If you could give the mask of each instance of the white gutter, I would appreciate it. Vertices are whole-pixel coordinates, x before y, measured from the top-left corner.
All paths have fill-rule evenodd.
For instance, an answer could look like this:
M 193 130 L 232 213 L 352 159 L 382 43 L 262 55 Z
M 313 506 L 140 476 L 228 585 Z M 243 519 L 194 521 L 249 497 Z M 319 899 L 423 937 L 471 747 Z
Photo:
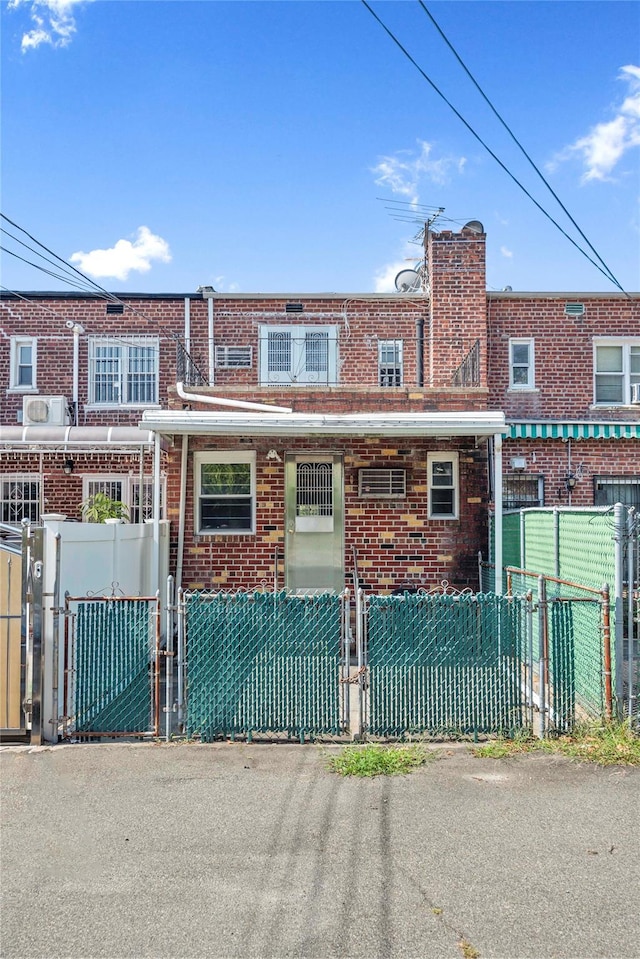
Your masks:
M 176 390 L 179 397 L 187 401 L 246 410 L 274 413 L 282 413 L 291 414 L 293 410 L 289 407 L 281 407 L 273 405 L 253 403 L 248 401 L 232 400 L 200 394 L 192 393 L 185 391 L 182 383 L 176 383 Z
M 209 298 L 207 303 L 208 311 L 208 355 L 209 377 L 209 384 L 213 386 L 215 375 L 215 355 L 214 332 L 214 323 L 213 298 Z
M 84 427 L 72 426 L 0 426 L 0 443 L 12 447 L 27 447 L 40 448 L 53 447 L 64 450 L 70 447 L 109 447 L 113 448 L 151 446 L 154 439 L 150 430 L 133 427 L 117 426 L 113 427 L 93 426 Z

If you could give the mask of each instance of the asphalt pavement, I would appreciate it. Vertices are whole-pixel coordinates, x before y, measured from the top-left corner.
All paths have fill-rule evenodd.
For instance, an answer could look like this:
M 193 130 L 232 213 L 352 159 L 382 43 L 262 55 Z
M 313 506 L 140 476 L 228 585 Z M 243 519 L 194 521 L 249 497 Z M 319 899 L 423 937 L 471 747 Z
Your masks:
M 199 959 L 203 957 L 366 957 L 588 959 L 640 958 L 640 769 L 600 768 L 550 756 L 526 756 L 499 761 L 475 759 L 465 746 L 441 747 L 438 760 L 408 776 L 346 780 L 326 770 L 328 748 L 315 745 L 221 743 L 217 744 L 87 744 L 38 749 L 6 747 L 0 751 L 2 833 L 0 954 L 5 959 L 148 959 Z

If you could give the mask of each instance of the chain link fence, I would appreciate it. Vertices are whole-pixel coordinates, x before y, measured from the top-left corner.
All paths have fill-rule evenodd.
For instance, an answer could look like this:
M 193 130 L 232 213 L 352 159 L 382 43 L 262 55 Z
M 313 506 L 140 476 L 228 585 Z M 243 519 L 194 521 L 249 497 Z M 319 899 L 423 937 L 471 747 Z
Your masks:
M 65 714 L 62 720 L 63 738 L 83 738 L 90 735 L 116 737 L 152 734 L 157 736 L 159 730 L 160 649 L 160 603 L 158 597 L 77 597 L 65 596 L 65 685 L 64 692 Z
M 180 614 L 184 616 L 186 683 L 186 735 L 209 742 L 218 736 L 246 735 L 250 739 L 254 733 L 284 733 L 299 739 L 327 734 L 338 735 L 344 731 L 346 720 L 342 715 L 340 686 L 341 664 L 345 649 L 345 597 L 331 594 L 299 595 L 285 593 L 220 593 L 184 592 L 179 604 Z
M 527 609 L 526 599 L 490 595 L 452 595 L 420 593 L 397 596 L 372 596 L 366 601 L 369 679 L 368 733 L 378 736 L 401 736 L 407 733 L 454 734 L 505 732 L 521 728 L 526 719 L 521 685 Z

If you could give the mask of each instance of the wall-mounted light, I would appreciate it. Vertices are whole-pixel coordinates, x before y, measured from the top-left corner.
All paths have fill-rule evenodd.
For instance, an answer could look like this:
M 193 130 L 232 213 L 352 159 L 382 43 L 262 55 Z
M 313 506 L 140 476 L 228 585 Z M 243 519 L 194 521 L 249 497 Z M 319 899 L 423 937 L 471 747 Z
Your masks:
M 63 469 L 65 474 L 69 475 L 69 474 L 73 473 L 74 467 L 74 461 L 71 459 L 66 459 L 64 463 Z
M 270 461 L 282 462 L 281 457 L 275 449 L 270 449 L 266 455 L 266 459 Z
M 568 490 L 572 490 L 575 487 L 578 480 L 578 477 L 570 473 L 565 479 L 565 483 Z

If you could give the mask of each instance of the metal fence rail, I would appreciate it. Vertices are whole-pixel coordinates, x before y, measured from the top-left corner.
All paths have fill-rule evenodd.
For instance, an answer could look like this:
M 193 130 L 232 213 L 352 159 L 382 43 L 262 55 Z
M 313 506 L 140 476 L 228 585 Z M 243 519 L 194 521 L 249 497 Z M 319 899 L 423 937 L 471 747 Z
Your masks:
M 345 727 L 340 705 L 343 700 L 340 689 L 341 655 L 344 649 L 344 597 L 330 594 L 312 595 L 293 595 L 285 592 L 237 594 L 185 592 L 179 601 L 179 615 L 183 615 L 186 652 L 186 732 L 188 737 L 198 736 L 205 742 L 224 735 L 283 732 L 302 740 L 307 736 L 341 733 Z
M 62 733 L 65 738 L 81 738 L 85 736 L 135 736 L 159 733 L 160 633 L 160 603 L 158 597 L 75 597 L 65 596 L 65 714 L 62 725 Z
M 515 730 L 526 722 L 523 691 L 523 649 L 526 637 L 527 599 L 487 595 L 435 595 L 419 594 L 398 596 L 372 596 L 367 600 L 369 687 L 368 733 L 380 736 L 398 736 L 407 733 L 483 733 Z

